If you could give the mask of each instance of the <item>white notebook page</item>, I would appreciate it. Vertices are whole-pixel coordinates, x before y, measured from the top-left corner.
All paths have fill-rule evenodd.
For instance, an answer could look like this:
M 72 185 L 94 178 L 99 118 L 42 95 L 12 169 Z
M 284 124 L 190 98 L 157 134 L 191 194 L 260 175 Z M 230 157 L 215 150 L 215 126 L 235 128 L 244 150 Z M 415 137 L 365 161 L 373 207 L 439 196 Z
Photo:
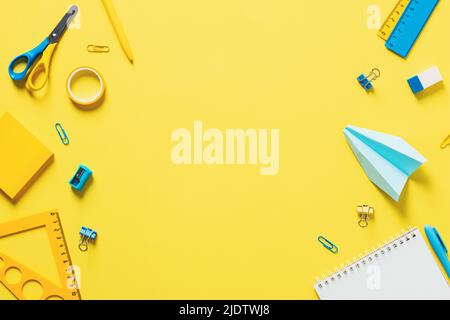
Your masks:
M 383 246 L 377 250 L 318 283 L 314 287 L 320 299 L 327 300 L 399 300 L 408 299 L 417 300 L 422 299 L 427 300 L 431 299 L 450 300 L 450 289 L 445 276 L 441 271 L 419 230 L 415 228 Z

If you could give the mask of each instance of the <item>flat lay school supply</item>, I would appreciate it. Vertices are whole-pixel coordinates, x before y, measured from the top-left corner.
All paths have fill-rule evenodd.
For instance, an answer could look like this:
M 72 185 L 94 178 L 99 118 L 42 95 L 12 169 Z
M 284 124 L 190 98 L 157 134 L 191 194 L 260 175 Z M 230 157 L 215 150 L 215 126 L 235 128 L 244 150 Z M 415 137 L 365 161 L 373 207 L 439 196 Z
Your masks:
M 357 79 L 358 82 L 365 90 L 367 92 L 373 89 L 373 82 L 379 78 L 381 74 L 381 72 L 379 69 L 375 68 L 370 71 L 370 73 L 366 76 L 365 74 L 361 74 Z
M 70 141 L 68 136 L 66 132 L 61 123 L 56 123 L 55 126 L 57 132 L 61 141 L 64 145 L 69 145 Z
M 0 189 L 12 200 L 18 199 L 45 168 L 49 165 L 53 158 L 53 153 L 25 128 L 9 113 L 5 113 L 0 119 L 0 150 L 1 154 L 0 159 Z
M 353 126 L 347 126 L 344 131 L 347 140 L 352 150 L 369 179 L 393 199 L 399 201 L 400 196 L 409 178 L 421 165 L 427 161 L 422 155 L 406 142 L 402 138 L 366 129 Z
M 441 149 L 443 149 L 447 148 L 450 144 L 450 135 L 448 135 L 442 142 L 440 146 Z
M 322 236 L 320 236 L 319 235 L 318 240 L 323 246 L 324 247 L 331 252 L 335 254 L 337 254 L 339 250 L 338 247 L 329 240 Z
M 103 98 L 105 94 L 106 90 L 106 84 L 103 77 L 100 72 L 95 69 L 91 67 L 82 67 L 76 69 L 69 75 L 66 86 L 69 97 L 77 106 L 84 107 L 89 107 L 94 105 L 100 102 Z M 85 97 L 81 95 L 75 91 L 74 87 L 77 82 L 86 80 L 82 78 L 88 78 L 86 79 L 94 78 L 98 84 L 96 90 Z
M 359 217 L 358 225 L 363 228 L 368 227 L 369 220 L 373 218 L 374 216 L 374 212 L 375 212 L 373 207 L 368 205 L 361 205 L 357 207 L 358 218 Z
M 0 239 L 12 236 L 41 228 L 45 229 L 50 247 L 58 274 L 59 282 L 58 284 L 53 283 L 21 263 L 6 255 L 0 251 L 0 282 L 18 299 L 25 299 L 24 292 L 24 286 L 30 282 L 37 282 L 42 288 L 42 295 L 35 300 L 46 300 L 52 298 L 58 298 L 66 300 L 81 300 L 79 288 L 66 242 L 58 211 L 49 211 L 40 214 L 0 224 Z M 8 272 L 13 270 L 18 270 L 21 276 L 16 283 L 11 283 L 8 279 Z M 34 244 L 30 244 L 31 249 Z
M 9 76 L 15 81 L 23 80 L 28 74 L 28 78 L 26 84 L 28 89 L 35 91 L 42 89 L 48 81 L 51 61 L 55 50 L 60 40 L 71 22 L 78 12 L 78 7 L 73 5 L 46 39 L 35 48 L 23 54 L 16 57 L 9 66 Z M 18 70 L 23 65 L 25 65 L 24 69 Z M 40 60 L 36 62 L 39 58 Z
M 87 51 L 93 53 L 109 53 L 110 51 L 110 50 L 109 46 L 92 45 L 88 45 L 87 47 Z
M 80 251 L 84 252 L 88 251 L 88 247 L 90 242 L 94 242 L 96 240 L 97 236 L 97 232 L 94 230 L 83 226 L 80 231 L 79 233 L 81 237 L 80 238 L 78 248 L 79 246 Z
M 411 0 L 399 0 L 398 2 L 381 27 L 378 32 L 378 36 L 384 40 L 388 40 L 389 37 L 394 29 L 396 24 L 399 20 L 403 14 L 406 8 L 410 1 Z
M 122 48 L 130 62 L 133 63 L 134 60 L 132 50 L 127 37 L 115 9 L 113 5 L 112 0 L 102 0 L 103 4 L 111 22 L 113 27 L 122 47 Z
M 353 262 L 341 268 L 337 271 L 317 282 L 314 287 L 319 298 L 323 300 L 414 300 L 420 299 L 427 300 L 445 300 L 450 299 L 450 288 L 427 245 L 418 228 L 414 228 L 404 233 Z
M 315 284 L 315 290 L 321 299 L 450 299 L 448 285 L 419 230 L 412 229 Z M 81 300 L 78 280 L 75 275 L 58 212 L 51 211 L 0 225 L 0 239 L 39 228 L 45 228 L 58 272 L 59 283 L 52 282 L 28 266 L 3 253 L 0 245 L 0 281 L 17 299 L 27 299 L 23 288 L 30 282 L 37 282 L 44 290 L 38 299 L 61 298 L 65 300 Z M 401 138 L 349 125 L 344 132 L 351 148 L 370 180 L 395 200 L 398 201 L 409 177 L 427 160 Z M 54 157 L 37 139 L 11 124 L 0 119 L 0 190 L 5 185 L 5 193 L 15 200 Z M 386 48 L 406 58 L 439 0 L 400 0 L 379 31 L 379 36 L 386 41 Z M 50 66 L 54 51 L 66 28 L 78 13 L 78 7 L 72 6 L 50 36 L 36 48 L 14 59 L 8 70 L 13 81 L 20 81 L 28 77 L 26 85 L 32 91 L 43 89 L 49 78 Z M 98 104 L 105 97 L 106 83 L 101 73 L 92 67 L 82 67 L 73 71 L 67 79 L 66 88 L 70 100 L 78 106 L 88 107 Z M 111 0 L 102 0 L 103 4 L 124 52 L 132 64 L 134 60 L 131 47 Z M 408 83 L 414 95 L 442 81 L 439 70 L 435 67 L 409 79 Z M 450 267 L 444 242 L 435 228 L 426 225 L 425 232 L 445 270 L 449 273 Z M 88 167 L 80 165 L 69 183 L 74 190 L 83 191 L 94 173 Z M 83 226 L 79 232 L 78 249 L 85 253 L 98 237 L 97 231 Z M 367 93 L 374 89 L 374 81 L 380 78 L 381 72 L 375 67 L 369 73 L 361 74 L 356 80 Z M 372 206 L 360 204 L 357 208 L 358 225 L 365 229 L 376 212 Z M 334 254 L 339 254 L 339 247 L 323 236 L 318 236 L 317 250 L 324 248 Z M 95 79 L 99 86 L 87 95 L 77 85 L 86 78 Z M 110 46 L 91 44 L 82 49 L 92 53 L 110 53 Z M 62 143 L 67 146 L 71 141 L 61 123 L 56 123 L 55 128 Z M 13 283 L 8 280 L 8 272 L 14 269 L 19 271 L 21 278 Z M 450 135 L 440 146 L 444 148 L 450 145 Z M 30 244 L 31 251 L 37 244 Z M 324 251 L 331 258 L 337 258 Z M 11 171 L 11 166 L 19 169 Z M 19 72 L 20 65 L 25 67 Z
M 408 79 L 408 83 L 413 93 L 417 94 L 421 92 L 434 86 L 443 81 L 443 78 L 438 68 L 439 67 L 434 66 L 412 77 Z
M 87 167 L 83 165 L 80 165 L 72 179 L 68 183 L 76 190 L 81 192 L 84 188 L 90 177 L 92 176 L 93 172 Z
M 407 6 L 397 22 L 385 44 L 388 49 L 402 57 L 406 58 L 435 8 L 439 1 L 440 0 L 410 0 Z
M 450 262 L 447 255 L 448 251 L 444 242 L 441 236 L 436 228 L 428 225 L 425 225 L 424 229 L 428 239 L 436 255 L 440 261 L 443 267 L 446 272 L 448 277 L 450 277 Z

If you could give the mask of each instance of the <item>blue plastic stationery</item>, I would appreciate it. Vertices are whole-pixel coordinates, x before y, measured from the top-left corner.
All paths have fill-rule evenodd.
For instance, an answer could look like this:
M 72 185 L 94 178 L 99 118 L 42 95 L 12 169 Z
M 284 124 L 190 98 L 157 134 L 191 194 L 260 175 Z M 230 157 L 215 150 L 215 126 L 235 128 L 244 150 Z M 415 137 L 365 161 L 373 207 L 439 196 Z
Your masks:
M 95 241 L 97 237 L 97 233 L 95 230 L 82 226 L 82 227 L 79 233 L 81 236 L 79 243 L 79 248 L 82 252 L 86 252 L 88 249 L 88 247 L 89 243 Z
M 88 168 L 86 166 L 80 165 L 77 171 L 73 177 L 69 182 L 69 183 L 72 187 L 78 191 L 82 191 L 90 177 L 92 176 L 93 172 Z
M 385 45 L 390 50 L 404 58 L 406 58 L 425 25 L 436 6 L 439 0 L 411 0 L 387 41 Z
M 365 74 L 361 74 L 357 79 L 358 83 L 364 88 L 366 92 L 368 92 L 373 89 L 373 81 L 377 80 L 380 77 L 381 73 L 379 69 L 375 68 L 371 70 L 371 72 L 366 76 Z
M 447 255 L 448 251 L 442 239 L 442 238 L 436 228 L 432 227 L 433 226 L 426 225 L 424 228 L 429 241 L 441 263 L 447 274 L 450 278 L 450 262 Z

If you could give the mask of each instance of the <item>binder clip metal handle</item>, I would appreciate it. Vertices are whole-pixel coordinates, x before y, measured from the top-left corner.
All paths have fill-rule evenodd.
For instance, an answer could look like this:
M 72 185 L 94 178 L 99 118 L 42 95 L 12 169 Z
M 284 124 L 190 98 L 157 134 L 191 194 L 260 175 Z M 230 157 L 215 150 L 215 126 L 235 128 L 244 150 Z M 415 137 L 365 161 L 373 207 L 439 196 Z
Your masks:
M 359 220 L 358 225 L 363 228 L 364 228 L 368 227 L 369 221 L 370 219 L 374 217 L 374 209 L 372 206 L 366 205 L 361 205 L 357 207 L 358 217 L 359 215 Z
M 79 250 L 83 252 L 89 251 L 88 250 L 89 239 L 87 237 L 83 236 L 80 239 L 78 246 Z

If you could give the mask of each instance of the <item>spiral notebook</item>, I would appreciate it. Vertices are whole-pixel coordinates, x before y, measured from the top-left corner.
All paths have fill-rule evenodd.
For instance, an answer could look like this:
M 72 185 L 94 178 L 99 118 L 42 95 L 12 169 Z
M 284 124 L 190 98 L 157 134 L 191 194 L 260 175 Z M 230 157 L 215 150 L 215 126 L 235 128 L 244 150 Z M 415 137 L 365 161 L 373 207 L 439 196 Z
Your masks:
M 450 300 L 450 289 L 446 277 L 441 271 L 418 228 L 414 228 L 382 246 L 374 251 L 326 278 L 316 283 L 315 289 L 321 300 L 427 300 Z

